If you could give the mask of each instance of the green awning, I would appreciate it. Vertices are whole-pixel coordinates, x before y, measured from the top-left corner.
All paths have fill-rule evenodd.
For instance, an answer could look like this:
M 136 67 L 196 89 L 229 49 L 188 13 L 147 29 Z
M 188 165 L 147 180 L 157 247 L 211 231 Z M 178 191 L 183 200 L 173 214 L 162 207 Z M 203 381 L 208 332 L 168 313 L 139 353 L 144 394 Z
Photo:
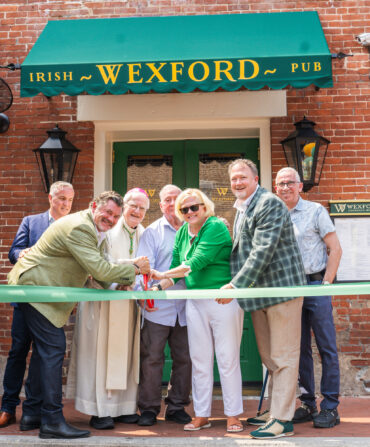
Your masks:
M 207 91 L 223 90 L 232 91 L 244 88 L 255 90 L 264 88 L 281 89 L 289 85 L 300 89 L 312 84 L 321 87 L 332 87 L 331 57 L 318 15 L 315 11 L 303 12 L 236 14 L 226 15 L 149 17 L 72 20 L 49 21 L 21 67 L 21 96 L 34 96 L 41 92 L 48 97 L 62 93 L 74 96 L 86 92 L 95 96 L 108 92 L 113 94 L 157 92 L 190 92 L 196 89 Z

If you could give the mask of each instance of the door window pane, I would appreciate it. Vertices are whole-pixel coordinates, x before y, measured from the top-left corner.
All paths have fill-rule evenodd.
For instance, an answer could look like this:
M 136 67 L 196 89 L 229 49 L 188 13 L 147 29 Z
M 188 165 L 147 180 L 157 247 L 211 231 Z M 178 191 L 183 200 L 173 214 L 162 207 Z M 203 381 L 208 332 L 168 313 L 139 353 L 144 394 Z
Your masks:
M 128 156 L 127 181 L 127 190 L 137 187 L 144 189 L 148 194 L 150 201 L 150 207 L 142 223 L 146 227 L 155 220 L 162 216 L 159 206 L 159 193 L 162 187 L 168 184 L 172 184 L 172 156 L 160 155 L 139 155 L 135 156 Z
M 231 234 L 235 215 L 235 209 L 232 207 L 235 201 L 235 197 L 231 191 L 228 170 L 228 164 L 233 160 L 244 157 L 241 153 L 225 154 L 199 154 L 199 188 L 215 203 L 215 212 L 216 216 L 225 218 L 229 224 Z

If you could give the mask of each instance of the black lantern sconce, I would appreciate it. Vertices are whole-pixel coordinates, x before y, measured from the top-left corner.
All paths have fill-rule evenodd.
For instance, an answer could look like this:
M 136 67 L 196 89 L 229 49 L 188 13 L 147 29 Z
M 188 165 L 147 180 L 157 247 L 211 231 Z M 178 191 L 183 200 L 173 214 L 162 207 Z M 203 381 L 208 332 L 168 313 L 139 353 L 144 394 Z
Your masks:
M 47 131 L 48 137 L 46 141 L 38 148 L 34 150 L 45 189 L 45 192 L 49 192 L 51 184 L 57 181 L 63 181 L 72 183 L 73 176 L 78 155 L 80 151 L 70 142 L 65 138 L 66 132 L 61 129 L 57 125 L 51 130 Z
M 290 134 L 287 138 L 281 141 L 284 151 L 288 166 L 297 170 L 303 183 L 303 191 L 306 192 L 319 184 L 328 146 L 331 142 L 314 131 L 315 122 L 307 120 L 305 116 L 301 121 L 294 123 L 296 130 Z

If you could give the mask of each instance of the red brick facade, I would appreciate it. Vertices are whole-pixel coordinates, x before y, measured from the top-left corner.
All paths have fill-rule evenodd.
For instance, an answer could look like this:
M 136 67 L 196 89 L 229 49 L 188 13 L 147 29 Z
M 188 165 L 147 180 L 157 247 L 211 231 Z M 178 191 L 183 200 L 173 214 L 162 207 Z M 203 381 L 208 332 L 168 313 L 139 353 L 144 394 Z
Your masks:
M 340 60 L 333 59 L 334 88 L 316 91 L 313 86 L 300 90 L 288 88 L 287 96 L 288 116 L 271 120 L 272 153 L 273 175 L 286 164 L 280 141 L 293 130 L 293 123 L 305 116 L 317 123 L 316 130 L 331 141 L 320 184 L 307 194 L 305 198 L 327 204 L 329 199 L 370 199 L 370 75 L 369 51 L 355 40 L 355 36 L 369 30 L 370 7 L 367 0 L 293 1 L 235 0 L 184 0 L 96 1 L 18 0 L 9 0 L 0 6 L 0 65 L 23 62 L 48 20 L 159 15 L 215 14 L 316 10 L 319 15 L 331 53 L 343 52 L 354 56 Z M 81 150 L 73 182 L 77 193 L 73 209 L 77 210 L 86 207 L 93 193 L 94 127 L 92 123 L 78 122 L 76 116 L 76 98 L 63 95 L 49 98 L 39 95 L 32 98 L 20 98 L 20 72 L 0 69 L 0 76 L 10 84 L 14 95 L 13 106 L 6 112 L 11 122 L 9 130 L 0 135 L 0 266 L 0 282 L 4 283 L 10 267 L 7 257 L 8 250 L 22 217 L 28 214 L 40 212 L 48 207 L 47 197 L 43 190 L 33 150 L 46 139 L 46 133 L 55 123 L 68 132 L 67 138 Z M 370 311 L 368 297 L 336 297 L 334 301 L 341 365 L 354 371 L 359 379 L 359 386 L 354 388 L 354 393 L 365 393 L 361 380 L 369 382 L 370 334 Z M 8 305 L 0 304 L 0 357 L 5 358 L 10 346 L 11 309 Z

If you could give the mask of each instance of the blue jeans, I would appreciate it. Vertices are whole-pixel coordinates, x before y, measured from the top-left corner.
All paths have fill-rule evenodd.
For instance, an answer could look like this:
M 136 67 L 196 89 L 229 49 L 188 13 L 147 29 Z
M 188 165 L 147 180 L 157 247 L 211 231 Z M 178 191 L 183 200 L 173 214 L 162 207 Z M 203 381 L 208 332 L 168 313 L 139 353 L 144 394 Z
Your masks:
M 323 399 L 320 405 L 321 409 L 335 409 L 339 403 L 340 376 L 339 365 L 336 342 L 336 335 L 332 312 L 332 307 L 331 296 L 323 296 L 319 297 L 305 297 L 302 310 L 302 324 L 301 347 L 299 370 L 299 384 L 302 393 L 299 400 L 312 407 L 316 406 L 315 397 L 314 367 L 313 363 L 311 343 L 311 329 L 313 331 L 322 362 L 322 373 L 320 391 L 323 396 Z M 310 285 L 321 284 L 321 281 L 309 281 Z
M 37 350 L 38 356 L 37 360 L 38 366 L 38 374 L 40 382 L 35 383 L 31 380 L 27 381 L 29 386 L 26 389 L 26 399 L 23 405 L 23 414 L 30 415 L 36 415 L 41 413 L 41 424 L 55 424 L 64 420 L 62 409 L 62 368 L 66 346 L 65 336 L 63 328 L 57 328 L 30 304 L 22 303 L 19 305 L 28 328 L 31 334 L 33 343 Z M 38 383 L 40 383 L 40 389 L 38 389 Z M 40 395 L 36 394 L 40 391 Z

